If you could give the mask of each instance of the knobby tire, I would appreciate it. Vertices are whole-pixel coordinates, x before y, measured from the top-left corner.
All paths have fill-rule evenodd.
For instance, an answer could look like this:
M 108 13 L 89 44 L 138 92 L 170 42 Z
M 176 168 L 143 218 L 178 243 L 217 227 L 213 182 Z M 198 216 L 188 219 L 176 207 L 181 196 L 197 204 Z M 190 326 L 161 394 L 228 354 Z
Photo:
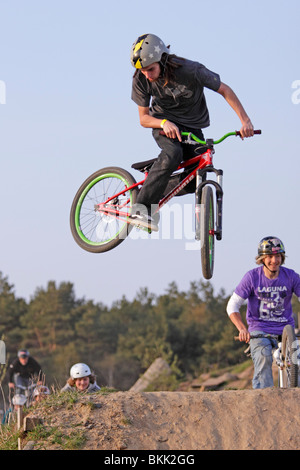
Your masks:
M 213 275 L 214 265 L 214 245 L 215 241 L 214 228 L 215 222 L 214 209 L 214 205 L 213 192 L 211 186 L 205 186 L 203 189 L 201 199 L 201 215 L 200 232 L 201 254 L 202 272 L 205 279 L 211 279 Z
M 89 252 L 96 253 L 102 253 L 111 250 L 123 242 L 130 232 L 132 227 L 128 222 L 124 213 L 130 215 L 132 206 L 136 201 L 138 188 L 134 188 L 126 191 L 127 188 L 135 184 L 136 182 L 132 175 L 124 169 L 116 167 L 108 167 L 97 171 L 87 178 L 77 191 L 72 204 L 70 214 L 70 224 L 72 236 L 78 245 L 83 249 Z M 98 210 L 99 205 L 104 203 L 118 193 L 122 193 L 117 197 L 112 199 L 107 205 L 109 209 L 107 212 Z M 119 210 L 123 213 L 122 217 L 118 217 Z
M 298 386 L 298 373 L 297 346 L 297 342 L 294 330 L 291 325 L 286 325 L 283 331 L 282 338 L 282 357 L 284 365 L 283 372 L 283 388 L 293 388 Z

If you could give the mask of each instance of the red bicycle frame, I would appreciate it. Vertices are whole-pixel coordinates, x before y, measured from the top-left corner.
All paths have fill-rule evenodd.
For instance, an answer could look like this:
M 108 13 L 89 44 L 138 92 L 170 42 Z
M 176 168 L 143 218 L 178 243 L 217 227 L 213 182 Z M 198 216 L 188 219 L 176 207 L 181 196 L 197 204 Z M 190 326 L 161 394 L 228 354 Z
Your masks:
M 169 200 L 175 196 L 188 184 L 195 178 L 198 171 L 208 167 L 212 167 L 213 165 L 212 160 L 213 150 L 209 148 L 206 152 L 190 159 L 181 163 L 176 171 L 198 163 L 197 167 L 195 168 L 168 194 L 160 200 L 159 205 L 158 203 L 159 208 L 158 210 L 166 204 Z
M 198 171 L 208 168 L 208 167 L 213 168 L 212 160 L 212 156 L 214 152 L 213 148 L 208 148 L 205 153 L 201 154 L 190 159 L 182 162 L 175 171 L 178 171 L 187 167 L 197 165 L 181 182 L 159 201 L 157 211 L 162 207 L 196 177 Z M 146 171 L 144 179 L 128 187 L 127 187 L 104 202 L 96 205 L 95 210 L 106 214 L 116 218 L 125 218 L 129 224 L 127 219 L 130 214 L 122 209 L 128 205 L 130 201 L 129 197 L 125 202 L 123 201 L 122 205 L 110 204 L 113 201 L 117 201 L 118 197 L 133 189 L 143 185 L 148 175 L 148 171 Z

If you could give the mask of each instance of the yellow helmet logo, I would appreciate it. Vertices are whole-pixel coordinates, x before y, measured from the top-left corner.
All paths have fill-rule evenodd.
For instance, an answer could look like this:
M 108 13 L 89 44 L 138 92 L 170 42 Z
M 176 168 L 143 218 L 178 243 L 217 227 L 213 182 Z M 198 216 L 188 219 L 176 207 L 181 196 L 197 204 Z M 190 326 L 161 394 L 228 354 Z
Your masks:
M 145 38 L 144 38 L 138 42 L 135 47 L 133 53 L 136 54 L 136 53 L 141 47 L 143 43 Z
M 140 69 L 142 68 L 141 60 L 140 56 L 142 47 L 144 41 L 148 35 L 149 34 L 145 34 L 145 35 L 139 37 L 133 50 L 133 53 L 132 58 L 135 68 Z
M 140 69 L 142 68 L 142 66 L 139 58 L 135 63 L 135 68 Z

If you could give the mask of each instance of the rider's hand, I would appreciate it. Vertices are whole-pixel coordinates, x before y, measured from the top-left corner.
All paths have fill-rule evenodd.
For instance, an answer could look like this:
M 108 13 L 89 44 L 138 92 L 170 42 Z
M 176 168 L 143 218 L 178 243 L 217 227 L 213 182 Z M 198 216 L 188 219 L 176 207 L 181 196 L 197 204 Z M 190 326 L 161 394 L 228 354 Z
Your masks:
M 239 339 L 242 343 L 243 342 L 249 343 L 250 339 L 250 335 L 249 331 L 245 328 L 246 329 L 241 329 L 239 332 Z
M 252 124 L 250 119 L 248 119 L 248 120 L 244 122 L 240 130 L 240 135 L 242 139 L 253 136 L 254 134 L 254 128 Z
M 15 384 L 13 383 L 9 383 L 8 386 L 9 384 L 9 388 L 14 389 L 15 388 Z
M 167 137 L 175 139 L 177 137 L 180 142 L 182 141 L 181 133 L 180 132 L 177 126 L 173 123 L 167 120 L 164 124 L 163 126 L 163 130 Z

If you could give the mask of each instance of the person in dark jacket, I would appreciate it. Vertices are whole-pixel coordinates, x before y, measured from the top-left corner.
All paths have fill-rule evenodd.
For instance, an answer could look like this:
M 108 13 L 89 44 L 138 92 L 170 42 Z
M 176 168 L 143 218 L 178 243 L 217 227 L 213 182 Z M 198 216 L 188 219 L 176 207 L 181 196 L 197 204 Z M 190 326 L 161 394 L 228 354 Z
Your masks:
M 16 375 L 20 377 L 23 381 L 28 381 L 35 376 L 40 382 L 42 375 L 42 369 L 38 362 L 34 358 L 30 356 L 29 352 L 25 349 L 18 350 L 18 356 L 10 365 L 8 371 L 9 384 L 9 388 L 14 389 L 15 387 L 15 379 Z

